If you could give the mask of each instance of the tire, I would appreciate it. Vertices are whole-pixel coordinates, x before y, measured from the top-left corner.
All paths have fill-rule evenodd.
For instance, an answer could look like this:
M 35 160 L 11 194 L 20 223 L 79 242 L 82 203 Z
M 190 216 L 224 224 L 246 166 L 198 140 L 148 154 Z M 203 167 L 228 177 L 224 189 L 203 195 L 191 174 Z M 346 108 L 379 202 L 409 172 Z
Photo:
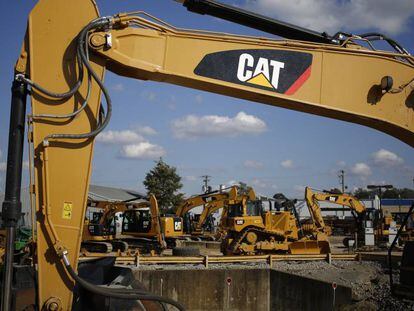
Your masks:
M 198 256 L 200 255 L 200 251 L 198 248 L 188 247 L 174 247 L 172 251 L 173 256 Z

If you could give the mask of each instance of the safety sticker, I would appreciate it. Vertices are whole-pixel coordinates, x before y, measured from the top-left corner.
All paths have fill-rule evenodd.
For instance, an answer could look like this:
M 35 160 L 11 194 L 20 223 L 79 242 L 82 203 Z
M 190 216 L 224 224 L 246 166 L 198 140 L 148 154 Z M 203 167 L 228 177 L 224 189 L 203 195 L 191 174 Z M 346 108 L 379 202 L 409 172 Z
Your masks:
M 62 217 L 64 219 L 71 219 L 72 217 L 72 210 L 73 204 L 70 202 L 64 202 L 63 206 Z

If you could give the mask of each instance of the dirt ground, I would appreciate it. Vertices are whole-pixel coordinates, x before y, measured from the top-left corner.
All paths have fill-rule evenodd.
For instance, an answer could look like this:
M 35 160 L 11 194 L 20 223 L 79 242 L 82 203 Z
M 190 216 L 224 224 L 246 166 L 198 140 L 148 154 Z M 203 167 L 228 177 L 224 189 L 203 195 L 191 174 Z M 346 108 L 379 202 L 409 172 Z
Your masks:
M 376 262 L 335 261 L 331 264 L 322 261 L 316 262 L 275 262 L 273 266 L 274 269 L 329 282 L 335 282 L 341 285 L 347 286 L 352 288 L 354 304 L 343 310 L 399 310 L 403 311 L 414 310 L 414 302 L 395 298 L 390 295 L 389 278 L 385 268 Z M 398 275 L 394 275 L 394 279 L 398 282 Z

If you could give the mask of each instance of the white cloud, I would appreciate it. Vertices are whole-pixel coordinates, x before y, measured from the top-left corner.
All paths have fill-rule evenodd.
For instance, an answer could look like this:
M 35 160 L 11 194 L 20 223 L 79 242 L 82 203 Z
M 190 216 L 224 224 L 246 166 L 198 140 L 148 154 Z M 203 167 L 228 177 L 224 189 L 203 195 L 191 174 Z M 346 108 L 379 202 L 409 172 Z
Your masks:
M 240 182 L 239 182 L 235 180 L 231 180 L 224 184 L 226 187 L 230 187 L 236 185 L 240 185 Z
M 292 1 L 280 0 L 246 0 L 246 7 L 251 10 L 257 11 L 265 15 L 271 15 L 281 20 L 316 30 L 323 31 L 327 31 L 332 34 L 342 30 L 347 30 L 360 32 L 373 29 L 386 33 L 396 34 L 408 29 L 408 24 L 409 20 L 414 14 L 414 6 L 412 0 L 400 0 L 396 1 L 384 0 L 349 0 L 345 1 L 325 0 L 296 0 Z
M 111 88 L 111 90 L 118 92 L 121 92 L 125 90 L 125 88 L 123 84 L 122 83 L 118 83 L 114 85 Z
M 243 164 L 245 168 L 258 169 L 262 169 L 263 167 L 263 163 L 259 162 L 260 161 L 250 160 L 245 160 Z
M 252 181 L 252 185 L 257 188 L 266 188 L 267 186 L 267 184 L 263 181 L 259 179 L 253 179 Z
M 203 103 L 203 99 L 202 95 L 199 94 L 195 96 L 195 101 L 197 104 L 201 104 Z
M 173 133 L 176 138 L 185 139 L 191 139 L 208 136 L 223 136 L 232 137 L 243 134 L 258 134 L 264 132 L 267 127 L 265 122 L 256 116 L 246 114 L 245 112 L 241 111 L 234 117 L 211 115 L 202 116 L 190 115 L 184 117 L 173 121 L 172 126 Z
M 293 189 L 295 193 L 295 194 L 299 195 L 303 195 L 305 191 L 305 189 L 306 187 L 302 185 L 295 185 L 293 188 Z
M 157 131 L 151 127 L 149 126 L 139 126 L 141 127 L 137 127 L 136 132 L 137 130 L 137 133 L 144 135 L 152 136 L 157 134 Z
M 100 142 L 107 144 L 127 144 L 143 142 L 145 139 L 139 134 L 135 131 L 129 130 L 122 130 L 118 131 L 114 130 L 109 130 L 99 134 L 96 139 L 99 143 Z
M 265 181 L 257 178 L 256 178 L 252 180 L 251 184 L 252 184 L 254 188 L 264 189 L 268 190 L 270 189 L 275 190 L 278 188 L 277 185 L 273 184 L 270 182 Z
M 184 179 L 187 181 L 193 181 L 191 182 L 196 181 L 199 179 L 195 176 L 191 175 L 187 176 L 184 176 Z
M 404 163 L 404 160 L 396 154 L 392 152 L 385 149 L 381 149 L 372 154 L 373 160 L 375 164 L 385 166 L 387 167 L 400 165 Z
M 288 159 L 283 161 L 279 164 L 284 168 L 289 169 L 294 168 L 294 162 L 292 160 Z
M 151 101 L 149 102 L 154 102 L 156 99 L 156 93 L 151 91 L 143 91 L 141 94 L 142 97 L 146 100 Z
M 142 142 L 135 144 L 129 144 L 122 147 L 121 152 L 121 156 L 126 158 L 133 159 L 156 159 L 165 155 L 166 153 L 163 147 L 147 142 Z
M 360 163 L 356 163 L 353 167 L 352 165 L 351 170 L 352 174 L 353 174 L 362 178 L 365 178 L 373 174 L 372 173 L 370 166 L 365 163 L 359 162 Z
M 342 161 L 339 161 L 336 163 L 338 167 L 342 168 L 346 167 L 346 162 L 341 160 Z

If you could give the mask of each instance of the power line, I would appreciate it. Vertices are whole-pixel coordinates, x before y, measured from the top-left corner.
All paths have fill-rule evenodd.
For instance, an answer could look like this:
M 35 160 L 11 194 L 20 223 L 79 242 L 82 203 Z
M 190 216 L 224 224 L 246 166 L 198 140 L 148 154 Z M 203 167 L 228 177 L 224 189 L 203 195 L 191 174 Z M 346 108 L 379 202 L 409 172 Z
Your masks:
M 211 176 L 207 175 L 204 175 L 200 177 L 204 178 L 203 179 L 203 184 L 202 191 L 205 193 L 210 192 L 211 188 L 209 185 L 210 179 L 211 181 Z
M 339 171 L 339 175 L 338 175 L 340 186 L 341 184 L 341 189 L 342 193 L 345 193 L 346 186 L 345 185 L 345 172 L 343 169 Z M 345 206 L 343 206 L 342 215 L 344 218 L 345 214 Z

